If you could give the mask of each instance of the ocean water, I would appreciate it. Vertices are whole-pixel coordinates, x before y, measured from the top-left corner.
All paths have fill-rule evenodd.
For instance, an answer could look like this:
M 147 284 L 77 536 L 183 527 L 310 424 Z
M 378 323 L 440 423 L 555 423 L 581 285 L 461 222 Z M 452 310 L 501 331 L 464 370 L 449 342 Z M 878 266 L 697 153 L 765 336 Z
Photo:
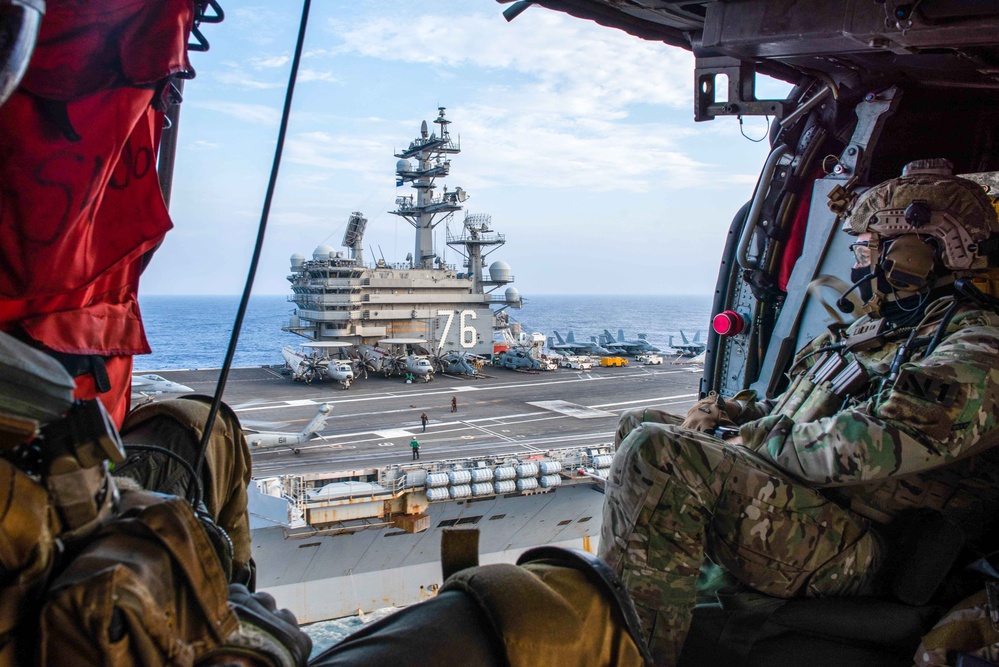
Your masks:
M 556 330 L 564 337 L 571 329 L 577 341 L 586 341 L 608 329 L 615 337 L 622 328 L 627 339 L 636 339 L 638 333 L 646 333 L 653 344 L 665 349 L 671 334 L 679 339 L 680 330 L 691 337 L 699 330 L 704 337 L 710 320 L 711 296 L 573 296 L 543 295 L 527 297 L 523 308 L 511 310 L 511 320 L 519 323 L 524 333 L 540 332 L 550 337 Z M 135 358 L 136 372 L 173 369 L 216 368 L 222 366 L 239 300 L 239 296 L 148 296 L 140 298 L 140 307 L 153 354 Z M 234 361 L 234 366 L 257 366 L 283 363 L 280 351 L 284 345 L 301 343 L 302 338 L 282 331 L 295 307 L 286 296 L 252 296 L 244 321 Z M 336 643 L 365 624 L 391 613 L 392 609 L 383 609 L 365 615 L 312 624 L 304 628 L 314 642 L 313 656 Z
M 690 338 L 698 331 L 705 337 L 710 321 L 711 296 L 644 295 L 609 296 L 542 295 L 526 297 L 523 309 L 509 309 L 512 321 L 520 323 L 522 331 L 528 334 L 539 332 L 551 337 L 556 330 L 564 337 L 571 329 L 577 341 L 586 341 L 608 329 L 615 337 L 622 328 L 628 340 L 636 339 L 638 333 L 646 333 L 653 344 L 661 348 L 668 346 L 670 334 L 678 341 L 681 330 Z M 135 366 L 137 372 L 173 369 L 215 368 L 222 366 L 239 300 L 239 296 L 146 296 L 140 298 L 140 307 L 153 354 L 136 357 Z M 280 330 L 287 324 L 296 305 L 280 295 L 251 296 L 234 359 L 234 367 L 282 364 L 281 349 L 284 345 L 301 343 L 303 338 Z

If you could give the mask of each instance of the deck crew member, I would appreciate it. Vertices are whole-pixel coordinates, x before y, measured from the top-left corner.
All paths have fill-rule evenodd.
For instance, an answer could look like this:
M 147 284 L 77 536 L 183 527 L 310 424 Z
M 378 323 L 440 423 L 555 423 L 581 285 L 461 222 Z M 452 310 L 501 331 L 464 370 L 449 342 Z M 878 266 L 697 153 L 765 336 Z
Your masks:
M 599 554 L 622 576 L 639 610 L 657 664 L 674 665 L 690 625 L 699 569 L 707 556 L 749 587 L 778 598 L 864 595 L 871 592 L 887 548 L 873 524 L 888 523 L 902 510 L 921 507 L 953 520 L 972 539 L 980 537 L 999 506 L 999 451 L 996 447 L 999 394 L 999 317 L 991 300 L 956 280 L 975 276 L 996 265 L 999 229 L 994 208 L 978 183 L 952 176 L 946 159 L 907 164 L 902 176 L 872 188 L 859 197 L 845 221 L 857 258 L 854 275 L 866 315 L 843 331 L 821 335 L 799 353 L 792 367 L 790 388 L 773 403 L 742 394 L 727 400 L 713 395 L 696 403 L 684 419 L 656 411 L 634 411 L 623 415 L 618 433 L 619 446 L 607 485 Z M 727 441 L 713 435 L 718 426 L 742 427 Z

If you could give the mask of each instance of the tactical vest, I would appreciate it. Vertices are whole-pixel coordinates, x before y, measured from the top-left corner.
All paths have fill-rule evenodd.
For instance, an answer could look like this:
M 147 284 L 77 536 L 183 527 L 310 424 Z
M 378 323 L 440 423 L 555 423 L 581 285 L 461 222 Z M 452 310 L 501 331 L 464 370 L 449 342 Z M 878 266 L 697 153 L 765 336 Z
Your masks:
M 940 512 L 957 523 L 973 539 L 982 536 L 999 510 L 999 447 L 999 432 L 992 430 L 984 435 L 971 453 L 948 465 L 915 474 L 893 477 L 869 484 L 853 485 L 823 490 L 824 494 L 876 523 L 888 523 L 899 513 L 905 510 L 925 508 Z M 894 383 L 907 381 L 893 361 L 908 336 L 900 335 L 877 341 L 870 339 L 849 350 L 850 337 L 877 330 L 877 323 L 862 317 L 843 334 L 847 347 L 804 359 L 805 355 L 838 342 L 831 336 L 823 336 L 803 351 L 789 388 L 780 398 L 772 413 L 786 415 L 799 424 L 835 414 L 850 405 L 872 412 Z M 943 340 L 962 329 L 971 326 L 999 328 L 999 315 L 986 311 L 965 311 L 954 317 L 947 327 Z M 908 360 L 921 360 L 939 324 L 938 319 L 920 326 Z M 924 391 L 946 393 L 947 387 L 927 387 Z

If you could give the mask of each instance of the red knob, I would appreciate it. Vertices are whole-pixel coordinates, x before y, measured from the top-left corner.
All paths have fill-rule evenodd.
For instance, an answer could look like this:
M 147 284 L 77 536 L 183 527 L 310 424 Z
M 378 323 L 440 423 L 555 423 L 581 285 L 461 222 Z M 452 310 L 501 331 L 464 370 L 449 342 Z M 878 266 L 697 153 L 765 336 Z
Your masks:
M 721 336 L 733 336 L 742 332 L 747 327 L 747 321 L 745 317 L 733 310 L 727 310 L 714 316 L 712 325 L 715 332 Z

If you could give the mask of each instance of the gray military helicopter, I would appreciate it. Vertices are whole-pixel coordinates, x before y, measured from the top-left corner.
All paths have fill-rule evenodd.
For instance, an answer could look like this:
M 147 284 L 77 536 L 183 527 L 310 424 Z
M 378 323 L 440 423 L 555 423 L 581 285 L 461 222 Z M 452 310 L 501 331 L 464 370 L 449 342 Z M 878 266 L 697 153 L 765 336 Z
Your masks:
M 541 370 L 542 364 L 540 360 L 532 355 L 530 349 L 525 347 L 513 347 L 502 352 L 496 357 L 495 365 L 513 370 L 525 370 L 530 371 L 537 370 Z
M 420 339 L 395 338 L 395 339 L 381 339 L 376 347 L 358 343 L 357 350 L 367 369 L 373 372 L 380 373 L 386 377 L 395 376 L 402 376 L 425 382 L 433 381 L 434 368 L 428 357 L 414 352 L 414 346 L 425 345 L 427 341 Z
M 329 379 L 339 383 L 346 390 L 356 378 L 352 361 L 337 357 L 336 353 L 351 347 L 350 343 L 322 341 L 305 343 L 301 352 L 295 350 L 290 346 L 285 346 L 282 350 L 282 355 L 293 380 L 300 381 L 310 384 L 315 380 Z
M 843 291 L 820 285 L 849 285 L 853 257 L 842 239 L 837 217 L 852 195 L 900 174 L 907 163 L 926 158 L 947 158 L 958 175 L 979 182 L 995 202 L 999 184 L 999 3 L 950 0 L 641 0 L 538 0 L 513 2 L 503 13 L 510 21 L 532 6 L 524 21 L 541 6 L 689 51 L 694 55 L 693 109 L 695 121 L 754 116 L 769 119 L 769 152 L 751 199 L 734 216 L 722 250 L 700 390 L 730 396 L 750 387 L 763 399 L 782 393 L 795 352 L 842 317 L 835 312 Z M 861 598 L 778 600 L 753 591 L 730 589 L 715 597 L 706 587 L 679 660 L 681 665 L 827 665 L 880 666 L 911 665 L 919 639 L 954 601 L 941 581 L 958 579 L 968 554 L 934 560 L 940 546 L 956 542 L 940 525 L 922 524 L 923 532 L 906 532 L 882 595 Z M 762 74 L 794 84 L 787 99 L 758 99 L 756 75 Z M 925 596 L 899 596 L 899 585 L 926 582 Z

